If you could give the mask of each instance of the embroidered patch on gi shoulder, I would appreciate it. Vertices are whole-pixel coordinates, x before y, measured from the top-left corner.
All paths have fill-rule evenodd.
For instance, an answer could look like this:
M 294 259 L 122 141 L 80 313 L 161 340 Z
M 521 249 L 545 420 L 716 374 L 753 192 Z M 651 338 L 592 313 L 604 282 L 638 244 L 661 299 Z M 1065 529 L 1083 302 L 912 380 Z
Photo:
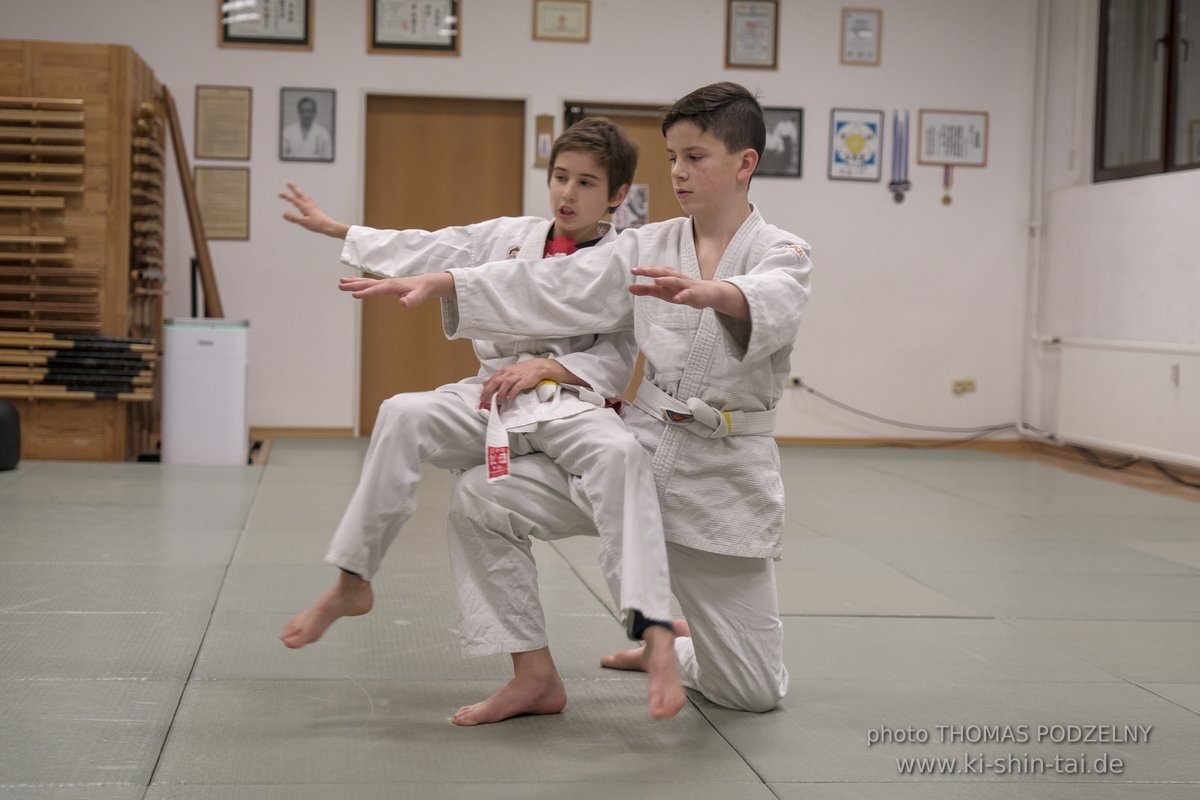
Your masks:
M 802 246 L 797 244 L 791 244 L 787 246 L 787 247 L 795 252 L 799 257 L 803 258 L 807 256 L 807 254 Z
M 514 245 L 509 248 L 507 255 L 507 259 L 515 259 L 518 255 L 521 249 L 519 245 Z

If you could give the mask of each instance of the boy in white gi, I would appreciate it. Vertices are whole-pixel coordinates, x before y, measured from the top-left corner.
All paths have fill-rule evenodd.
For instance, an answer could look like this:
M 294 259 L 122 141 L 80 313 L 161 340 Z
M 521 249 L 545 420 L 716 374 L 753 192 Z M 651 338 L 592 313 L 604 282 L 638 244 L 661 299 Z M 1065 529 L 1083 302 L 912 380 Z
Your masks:
M 684 613 L 675 646 L 684 684 L 726 707 L 756 711 L 772 709 L 787 691 L 773 559 L 781 550 L 783 495 L 777 448 L 771 433 L 810 280 L 809 246 L 797 237 L 765 223 L 748 199 L 748 189 L 766 138 L 761 108 L 745 87 L 726 82 L 698 89 L 673 105 L 662 122 L 676 195 L 687 217 L 625 231 L 613 245 L 571 257 L 566 270 L 526 261 L 393 281 L 350 280 L 342 286 L 358 297 L 390 293 L 409 306 L 440 295 L 447 334 L 496 338 L 634 329 L 645 360 L 645 380 L 625 421 L 651 452 L 668 544 L 672 587 Z M 569 502 L 576 479 L 536 454 L 513 462 L 513 479 L 502 485 L 486 486 L 478 469 L 461 476 L 450 505 L 451 549 L 470 571 L 458 583 L 462 635 L 480 652 L 521 651 L 514 679 L 490 698 L 456 712 L 458 724 L 494 722 L 526 711 L 548 693 L 563 692 L 540 618 L 529 539 L 596 533 L 590 521 Z M 648 648 L 623 651 L 603 659 L 602 665 L 623 669 L 653 669 L 656 653 Z
M 341 569 L 335 584 L 312 607 L 291 619 L 279 638 L 292 649 L 316 641 L 338 617 L 368 613 L 374 602 L 370 582 L 393 539 L 415 509 L 414 494 L 422 462 L 460 471 L 486 462 L 491 480 L 508 477 L 508 454 L 545 453 L 570 474 L 584 475 L 578 500 L 603 537 L 601 567 L 632 636 L 645 636 L 657 651 L 670 656 L 673 638 L 665 542 L 649 457 L 605 399 L 618 397 L 631 378 L 637 346 L 628 332 L 616 332 L 473 342 L 482 366 L 477 376 L 432 391 L 400 394 L 382 403 L 356 491 L 332 540 L 326 559 Z M 301 212 L 284 217 L 308 229 L 345 239 L 341 261 L 363 271 L 386 275 L 415 275 L 525 255 L 534 258 L 562 254 L 616 238 L 602 217 L 622 202 L 636 167 L 636 148 L 611 122 L 587 118 L 565 131 L 552 147 L 548 180 L 554 219 L 504 218 L 436 231 L 384 231 L 336 223 L 293 185 L 281 196 Z M 649 709 L 656 718 L 674 715 L 685 701 L 673 661 L 650 675 Z M 543 713 L 562 710 L 549 702 Z

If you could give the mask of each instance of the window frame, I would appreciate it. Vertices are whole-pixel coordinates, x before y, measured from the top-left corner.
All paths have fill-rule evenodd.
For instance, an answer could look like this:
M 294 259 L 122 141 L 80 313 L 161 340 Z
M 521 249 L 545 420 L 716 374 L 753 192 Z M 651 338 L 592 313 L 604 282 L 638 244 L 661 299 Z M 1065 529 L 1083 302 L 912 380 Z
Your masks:
M 1104 166 L 1107 101 L 1108 51 L 1110 7 L 1113 0 L 1101 0 L 1100 7 L 1096 93 L 1096 109 L 1094 127 L 1093 179 L 1095 183 L 1154 174 L 1163 174 L 1200 168 L 1197 162 L 1175 164 L 1176 138 L 1175 134 L 1179 104 L 1177 93 L 1179 88 L 1179 60 L 1177 56 L 1182 41 L 1179 20 L 1181 0 L 1167 0 L 1167 30 L 1159 40 L 1164 52 L 1163 99 L 1159 153 L 1158 159 L 1111 167 Z

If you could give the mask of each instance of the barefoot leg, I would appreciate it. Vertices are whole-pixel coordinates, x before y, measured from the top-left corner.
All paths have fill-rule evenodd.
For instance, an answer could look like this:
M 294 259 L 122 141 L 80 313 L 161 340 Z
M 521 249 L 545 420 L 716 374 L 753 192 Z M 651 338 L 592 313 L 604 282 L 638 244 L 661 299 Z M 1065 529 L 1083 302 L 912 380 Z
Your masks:
M 317 641 L 328 627 L 340 617 L 363 615 L 370 611 L 373 605 L 373 592 L 370 582 L 346 571 L 340 571 L 333 587 L 326 591 L 312 607 L 294 616 L 286 625 L 279 638 L 288 647 L 294 649 Z
M 460 708 L 450 720 L 457 726 L 470 726 L 498 722 L 520 715 L 541 714 L 554 714 L 562 711 L 566 703 L 565 687 L 553 662 L 548 647 L 537 650 L 513 654 L 514 678 L 494 694 L 478 703 Z
M 649 671 L 646 661 L 646 653 L 644 647 L 639 646 L 601 657 L 601 666 L 605 668 L 634 671 Z M 675 636 L 691 636 L 690 628 L 684 618 L 678 618 L 672 623 Z
M 653 626 L 645 630 L 644 666 L 649 675 L 648 688 L 648 706 L 651 716 L 657 719 L 671 718 L 678 713 L 684 704 L 686 696 L 679 678 L 674 647 L 675 633 L 663 627 Z

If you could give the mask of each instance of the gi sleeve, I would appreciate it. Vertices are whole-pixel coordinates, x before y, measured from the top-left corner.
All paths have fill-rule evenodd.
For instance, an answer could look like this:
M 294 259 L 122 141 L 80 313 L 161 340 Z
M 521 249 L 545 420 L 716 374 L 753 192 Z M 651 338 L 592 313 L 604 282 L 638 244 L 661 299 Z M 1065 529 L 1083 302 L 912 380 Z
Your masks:
M 751 333 L 742 360 L 753 361 L 769 357 L 772 353 L 794 344 L 798 332 L 802 309 L 809 297 L 812 263 L 809 257 L 810 247 L 805 241 L 796 239 L 777 243 L 767 248 L 763 257 L 745 274 L 724 279 L 740 289 L 749 304 Z
M 342 264 L 372 274 L 388 277 L 403 277 L 438 272 L 457 267 L 470 267 L 479 263 L 479 242 L 490 233 L 490 223 L 480 223 L 476 225 L 449 227 L 430 232 L 418 229 L 400 230 L 383 230 L 353 225 L 345 237 L 341 257 Z
M 632 330 L 598 335 L 593 345 L 586 350 L 553 356 L 555 360 L 590 386 L 593 390 L 607 399 L 619 398 L 628 386 L 634 373 L 638 348 Z
M 455 282 L 456 300 L 443 302 L 443 327 L 447 337 L 507 341 L 532 337 L 555 338 L 590 333 L 608 333 L 633 329 L 633 296 L 627 289 L 633 278 L 629 271 L 639 262 L 636 229 L 629 229 L 610 244 L 587 248 L 568 256 L 542 260 L 515 260 L 491 263 L 474 269 L 450 269 Z

